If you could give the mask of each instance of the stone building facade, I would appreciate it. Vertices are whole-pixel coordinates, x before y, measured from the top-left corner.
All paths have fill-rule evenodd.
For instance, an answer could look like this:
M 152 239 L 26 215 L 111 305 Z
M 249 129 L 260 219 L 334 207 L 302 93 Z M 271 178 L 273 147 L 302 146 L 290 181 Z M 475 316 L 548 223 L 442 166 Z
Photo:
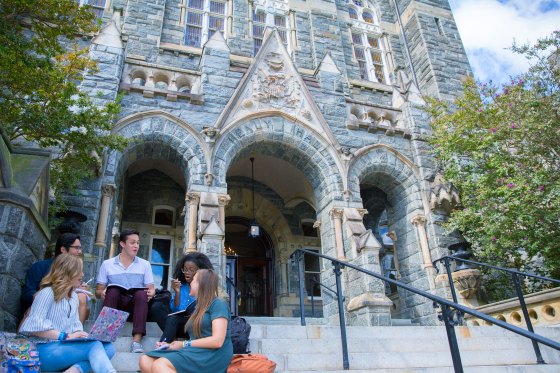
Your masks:
M 446 295 L 437 282 L 431 261 L 447 253 L 446 247 L 457 239 L 446 236 L 439 225 L 456 201 L 452 192 L 440 179 L 426 139 L 431 130 L 422 95 L 452 100 L 461 89 L 461 81 L 472 73 L 447 0 L 108 0 L 95 6 L 105 26 L 90 42 L 90 55 L 99 62 L 100 71 L 87 77 L 81 87 L 102 104 L 121 96 L 121 114 L 112 131 L 129 139 L 129 145 L 123 152 L 107 152 L 98 178 L 83 183 L 79 194 L 67 198 L 70 209 L 87 217 L 80 231 L 86 251 L 86 278 L 92 277 L 103 259 L 116 253 L 115 233 L 128 226 L 141 230 L 141 256 L 151 260 L 159 287 L 166 287 L 175 262 L 184 252 L 201 251 L 209 255 L 226 285 L 226 276 L 233 280 L 242 298 L 236 306 L 240 314 L 267 316 L 298 316 L 299 310 L 297 270 L 289 255 L 298 248 L 313 250 L 395 278 L 420 289 Z M 388 325 L 397 317 L 425 324 L 436 323 L 432 303 L 346 268 L 342 274 L 348 321 L 355 325 Z M 331 263 L 305 258 L 308 313 L 313 302 L 314 316 L 322 315 L 334 323 L 338 320 L 336 299 L 316 282 L 335 288 Z M 255 221 L 262 231 L 258 238 L 248 238 L 248 228 Z

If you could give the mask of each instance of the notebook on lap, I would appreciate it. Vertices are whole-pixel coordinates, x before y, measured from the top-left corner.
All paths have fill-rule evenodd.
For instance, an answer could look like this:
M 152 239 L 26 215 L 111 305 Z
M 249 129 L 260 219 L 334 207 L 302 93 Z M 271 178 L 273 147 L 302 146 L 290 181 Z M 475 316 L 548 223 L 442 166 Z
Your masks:
M 98 340 L 104 342 L 115 342 L 124 326 L 129 315 L 129 313 L 124 311 L 119 310 L 108 307 L 103 307 L 92 328 L 87 338 L 68 339 L 60 342 L 68 342 L 85 341 Z

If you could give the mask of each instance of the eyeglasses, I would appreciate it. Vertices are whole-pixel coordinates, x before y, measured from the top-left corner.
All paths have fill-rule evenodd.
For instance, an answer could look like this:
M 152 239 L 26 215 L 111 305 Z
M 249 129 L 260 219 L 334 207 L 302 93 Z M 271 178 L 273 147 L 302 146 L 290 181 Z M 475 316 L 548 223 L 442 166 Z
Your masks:
M 82 250 L 82 246 L 76 245 L 70 245 L 72 246 L 68 246 L 68 248 L 74 248 L 78 250 Z
M 192 269 L 188 268 L 190 269 L 181 269 L 181 272 L 184 274 L 194 274 L 199 270 L 197 269 Z

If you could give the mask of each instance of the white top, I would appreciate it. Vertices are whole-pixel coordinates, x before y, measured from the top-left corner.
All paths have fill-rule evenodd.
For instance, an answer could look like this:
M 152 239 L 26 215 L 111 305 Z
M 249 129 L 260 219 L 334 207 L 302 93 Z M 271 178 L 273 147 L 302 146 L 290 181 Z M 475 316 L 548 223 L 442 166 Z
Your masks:
M 152 269 L 150 263 L 143 259 L 136 257 L 132 263 L 126 268 L 124 266 L 120 261 L 120 254 L 112 258 L 108 259 L 103 262 L 100 268 L 97 279 L 97 284 L 110 285 L 118 285 L 127 289 L 144 287 L 154 284 Z
M 79 319 L 78 309 L 79 303 L 78 297 L 76 293 L 72 292 L 71 298 L 64 298 L 58 302 L 55 301 L 54 294 L 51 287 L 46 287 L 39 291 L 36 295 L 31 307 L 29 315 L 22 324 L 19 332 L 23 334 L 52 330 L 58 330 L 69 334 L 74 332 L 83 330 L 83 326 Z

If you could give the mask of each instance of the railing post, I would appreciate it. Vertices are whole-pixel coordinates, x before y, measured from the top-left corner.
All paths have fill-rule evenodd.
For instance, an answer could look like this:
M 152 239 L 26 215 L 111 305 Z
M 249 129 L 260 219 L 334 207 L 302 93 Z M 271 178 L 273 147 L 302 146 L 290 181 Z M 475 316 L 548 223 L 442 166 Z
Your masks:
M 349 370 L 349 362 L 347 341 L 345 320 L 344 313 L 344 308 L 341 282 L 340 278 L 341 274 L 341 269 L 344 267 L 341 263 L 333 261 L 333 271 L 335 275 L 337 291 L 337 295 L 340 327 L 342 348 L 343 362 L 343 370 Z
M 314 306 L 314 290 L 312 286 L 311 293 L 311 317 L 313 318 L 315 317 L 314 312 L 315 307 Z M 314 287 L 315 280 L 314 276 L 313 279 L 313 285 Z
M 451 271 L 450 258 L 446 256 L 445 258 L 444 256 L 444 265 L 446 269 L 447 274 L 453 301 L 453 302 L 458 304 L 458 301 L 456 293 L 456 289 L 455 289 Z M 459 325 L 463 325 L 463 320 L 462 313 L 459 313 L 459 317 L 458 321 Z
M 528 330 L 534 334 L 534 331 L 527 308 L 522 290 L 520 284 L 519 277 L 517 273 L 512 273 L 512 277 L 515 287 L 515 288 L 520 304 Z M 533 346 L 536 355 L 538 364 L 545 364 L 544 360 L 541 353 L 540 348 L 537 342 L 531 339 Z
M 306 325 L 305 317 L 304 300 L 304 284 L 303 261 L 303 254 L 300 250 L 296 254 L 296 258 L 298 266 L 299 282 L 300 292 L 300 303 L 301 321 L 301 325 L 304 326 Z
M 443 319 L 445 326 L 449 344 L 455 373 L 463 373 L 463 369 L 457 340 L 454 328 L 455 321 L 449 318 L 452 317 L 452 310 L 446 304 L 441 304 L 442 313 L 440 317 Z

